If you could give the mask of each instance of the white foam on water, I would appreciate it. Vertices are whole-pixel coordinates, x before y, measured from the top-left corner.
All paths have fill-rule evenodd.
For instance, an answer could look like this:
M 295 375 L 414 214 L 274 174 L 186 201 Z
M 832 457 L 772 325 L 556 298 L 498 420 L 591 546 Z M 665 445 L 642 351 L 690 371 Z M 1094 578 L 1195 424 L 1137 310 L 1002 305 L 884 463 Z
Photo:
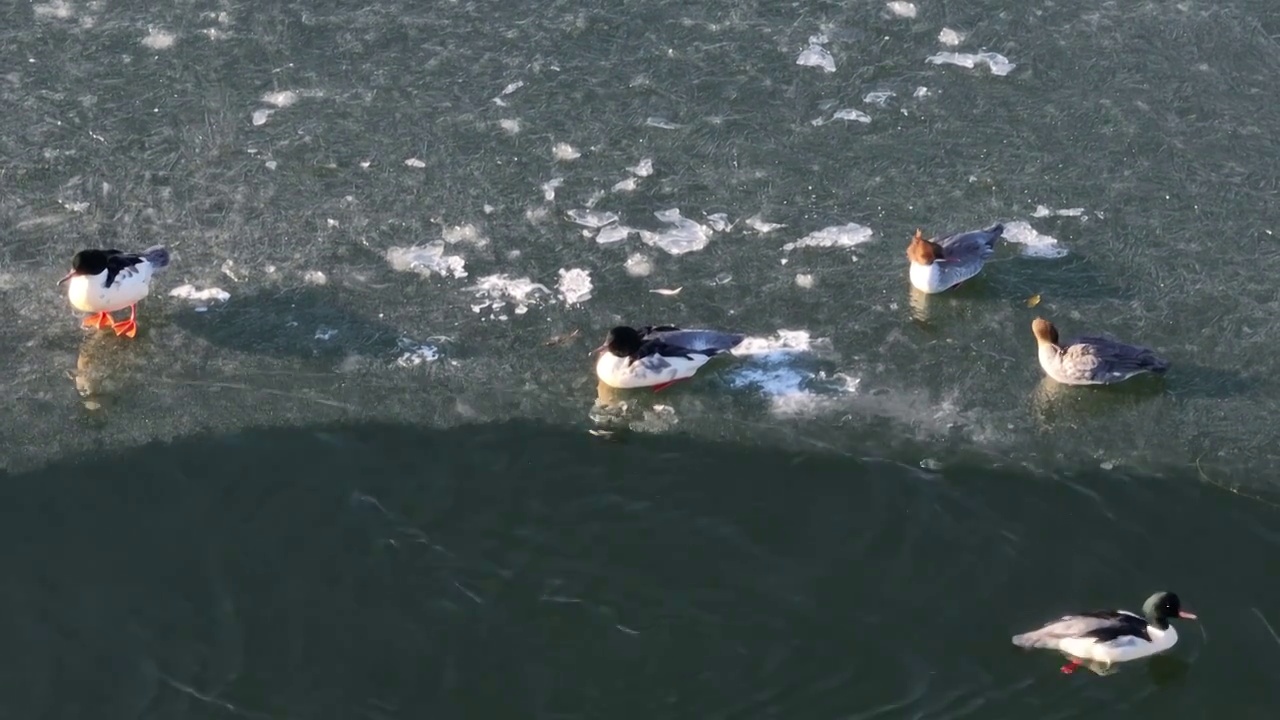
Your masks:
M 567 143 L 562 142 L 554 145 L 552 150 L 553 158 L 557 161 L 566 162 L 578 159 L 582 155 L 579 151 L 571 145 Z
M 328 278 L 322 271 L 316 270 L 306 271 L 303 277 L 304 282 L 311 285 L 322 286 L 328 284 Z
M 654 163 L 652 158 L 647 157 L 642 159 L 634 166 L 627 168 L 628 171 L 637 177 L 647 177 L 653 174 L 654 170 Z
M 521 123 L 519 119 L 507 118 L 499 120 L 499 124 L 502 129 L 508 133 L 513 135 L 519 133 L 521 129 Z
M 855 121 L 865 123 L 870 123 L 872 119 L 869 115 L 859 110 L 852 108 L 843 108 L 835 112 L 832 117 L 832 121 L 837 120 Z
M 900 0 L 894 0 L 887 3 L 886 7 L 896 16 L 909 19 L 917 17 L 917 8 L 913 3 Z
M 580 303 L 590 299 L 592 295 L 593 285 L 588 271 L 580 268 L 566 269 L 558 270 L 559 278 L 557 288 L 563 302 L 567 304 Z
M 815 414 L 834 404 L 838 397 L 856 392 L 858 379 L 839 373 L 829 377 L 823 373 L 818 373 L 804 367 L 804 361 L 813 355 L 830 350 L 830 341 L 824 338 L 814 339 L 808 331 L 779 330 L 774 337 L 748 337 L 730 352 L 746 361 L 728 374 L 728 381 L 731 386 L 739 388 L 754 387 L 770 400 L 772 412 L 784 415 Z
M 176 42 L 178 36 L 167 31 L 155 28 L 149 28 L 149 34 L 139 42 L 144 46 L 154 50 L 163 50 L 171 48 Z
M 289 107 L 296 103 L 300 97 L 298 93 L 286 90 L 266 93 L 262 96 L 261 101 L 267 104 L 273 105 L 278 108 L 284 108 Z
M 1037 205 L 1036 210 L 1032 213 L 1032 217 L 1041 218 L 1053 216 L 1076 217 L 1085 217 L 1085 208 L 1080 207 L 1064 209 L 1051 209 L 1044 205 Z
M 489 243 L 489 239 L 485 236 L 473 224 L 465 223 L 460 225 L 446 226 L 442 228 L 442 240 L 449 244 L 466 243 L 478 247 L 483 247 Z
M 616 193 L 621 192 L 631 192 L 637 189 L 638 185 L 637 177 L 630 177 L 616 183 L 612 186 L 611 191 Z
M 404 161 L 404 165 L 409 167 L 421 169 L 426 167 L 426 163 L 418 158 L 409 158 Z
M 886 107 L 889 99 L 897 95 L 894 91 L 886 90 L 872 91 L 862 97 L 864 103 L 877 105 L 881 107 Z
M 323 327 L 321 327 L 316 330 L 314 339 L 322 341 L 327 341 L 338 335 L 339 331 L 335 329 Z
M 468 287 L 483 301 L 470 307 L 477 313 L 488 308 L 495 319 L 504 320 L 509 319 L 503 311 L 509 303 L 513 306 L 513 314 L 520 315 L 526 313 L 531 305 L 539 303 L 542 295 L 551 295 L 551 291 L 546 286 L 532 281 L 528 278 L 514 278 L 504 274 L 496 274 L 480 278 L 474 286 Z
M 1067 255 L 1068 251 L 1060 246 L 1056 238 L 1038 232 L 1028 223 L 1024 221 L 1013 221 L 1004 224 L 1003 238 L 1008 241 L 1022 246 L 1022 252 L 1024 256 L 1043 258 L 1058 258 Z
M 836 69 L 836 64 L 834 59 L 828 51 L 822 46 L 829 41 L 824 35 L 810 36 L 808 46 L 796 57 L 795 64 L 808 67 L 817 67 L 829 73 L 834 73 Z
M 913 98 L 920 99 L 929 96 L 931 92 L 928 87 L 922 86 L 918 86 L 913 93 Z
M 389 248 L 385 257 L 395 271 L 414 272 L 426 278 L 434 274 L 444 277 L 462 278 L 467 277 L 464 258 L 456 255 L 445 255 L 445 242 L 440 241 L 421 246 L 401 247 L 397 246 Z
M 567 218 L 574 223 L 589 228 L 594 229 L 601 228 L 619 221 L 619 217 L 616 213 L 586 209 L 571 209 L 566 212 Z
M 944 27 L 940 32 L 938 36 L 938 40 L 941 44 L 952 47 L 958 46 L 964 40 L 967 35 L 950 28 Z
M 639 230 L 642 242 L 659 248 L 673 255 L 679 255 L 700 250 L 706 247 L 710 238 L 707 228 L 692 220 L 682 216 L 678 208 L 656 211 L 653 215 L 659 220 L 670 225 L 669 229 L 657 232 Z
M 824 339 L 814 340 L 808 331 L 800 330 L 796 331 L 781 329 L 773 337 L 753 336 L 746 336 L 741 343 L 730 351 L 733 355 L 740 357 L 771 357 L 776 359 L 793 354 L 812 352 L 817 344 L 824 346 L 830 343 Z
M 624 264 L 624 269 L 630 277 L 645 277 L 652 273 L 652 263 L 649 257 L 641 253 L 634 253 L 629 256 Z
M 204 313 L 213 302 L 227 302 L 231 296 L 227 291 L 217 287 L 211 287 L 203 289 L 197 289 L 194 285 L 186 284 L 170 289 L 168 296 L 187 300 L 195 304 L 195 311 Z
M 854 223 L 849 223 L 844 225 L 832 226 L 813 232 L 798 240 L 784 245 L 782 249 L 786 251 L 803 248 L 850 248 L 864 243 L 872 239 L 874 233 L 870 228 Z
M 554 202 L 557 188 L 562 185 L 564 181 L 564 177 L 555 177 L 540 186 L 543 193 L 544 199 L 548 202 Z
M 775 230 L 786 227 L 786 225 L 764 221 L 758 213 L 746 219 L 744 223 L 749 227 L 761 234 L 766 234 Z
M 1016 64 L 1009 61 L 1005 56 L 995 52 L 969 53 L 943 52 L 929 57 L 925 61 L 932 64 L 950 64 L 972 69 L 979 63 L 985 63 L 993 75 L 1000 76 L 1008 75 L 1012 70 L 1016 68 Z
M 406 368 L 416 367 L 428 363 L 436 361 L 440 356 L 440 352 L 437 346 L 425 343 L 420 343 L 407 337 L 402 337 L 397 340 L 398 347 L 402 350 L 402 354 L 396 361 L 396 365 Z
M 615 224 L 601 228 L 595 239 L 598 244 L 609 244 L 626 240 L 635 230 L 627 226 Z

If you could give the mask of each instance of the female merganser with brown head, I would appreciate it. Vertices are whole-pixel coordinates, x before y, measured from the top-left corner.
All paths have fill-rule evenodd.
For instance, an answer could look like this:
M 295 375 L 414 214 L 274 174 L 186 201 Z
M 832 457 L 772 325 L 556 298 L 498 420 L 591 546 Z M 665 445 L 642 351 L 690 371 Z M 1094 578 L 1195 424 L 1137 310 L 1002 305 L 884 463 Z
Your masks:
M 910 262 L 909 276 L 912 285 L 923 292 L 931 294 L 939 293 L 956 286 L 978 274 L 983 267 L 986 260 L 993 254 L 996 241 L 1002 236 L 1003 226 L 997 223 L 984 230 L 957 233 L 936 240 L 926 240 L 919 228 L 907 249 L 907 256 Z
M 1079 337 L 1060 345 L 1057 328 L 1045 318 L 1036 318 L 1031 325 L 1038 345 L 1038 357 L 1042 368 L 1047 376 L 1060 383 L 1074 385 L 1115 384 L 1145 372 L 1162 374 L 1168 370 L 1170 364 L 1145 347 L 1126 344 L 1106 337 L 1090 336 Z

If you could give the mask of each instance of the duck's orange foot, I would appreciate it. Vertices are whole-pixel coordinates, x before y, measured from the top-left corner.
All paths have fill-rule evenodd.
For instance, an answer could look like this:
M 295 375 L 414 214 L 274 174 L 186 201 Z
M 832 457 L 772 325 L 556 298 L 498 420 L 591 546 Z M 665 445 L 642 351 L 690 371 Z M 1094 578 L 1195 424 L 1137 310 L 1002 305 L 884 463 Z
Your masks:
M 102 329 L 113 326 L 112 319 L 109 314 L 103 312 L 85 318 L 82 323 L 84 327 Z
M 1064 665 L 1060 669 L 1061 673 L 1066 674 L 1073 674 L 1076 668 L 1083 664 L 1078 660 L 1072 660 L 1072 661 Z
M 652 385 L 654 393 L 659 392 L 681 381 L 680 379 L 670 381 L 657 384 L 653 386 Z
M 133 339 L 136 335 L 137 331 L 137 325 L 133 318 L 115 323 L 112 326 L 117 336 L 123 335 Z

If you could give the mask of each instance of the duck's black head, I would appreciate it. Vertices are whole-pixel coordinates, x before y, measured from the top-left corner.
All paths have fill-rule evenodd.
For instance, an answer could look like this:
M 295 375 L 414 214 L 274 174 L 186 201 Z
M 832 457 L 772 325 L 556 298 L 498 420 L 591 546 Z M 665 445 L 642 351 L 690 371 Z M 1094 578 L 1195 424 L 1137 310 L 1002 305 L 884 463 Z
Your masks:
M 643 344 L 643 338 L 639 331 L 629 326 L 618 326 L 611 329 L 608 333 L 605 342 L 595 352 L 607 351 L 618 357 L 628 357 L 638 351 Z
M 76 275 L 94 276 L 108 269 L 108 253 L 102 250 L 86 249 L 78 252 L 74 255 L 71 262 L 72 270 L 58 282 L 59 286 Z
M 1169 620 L 1176 617 L 1191 619 L 1196 619 L 1196 615 L 1182 609 L 1179 597 L 1173 592 L 1161 591 L 1150 596 L 1143 607 L 1145 614 L 1150 622 L 1160 628 L 1167 627 Z

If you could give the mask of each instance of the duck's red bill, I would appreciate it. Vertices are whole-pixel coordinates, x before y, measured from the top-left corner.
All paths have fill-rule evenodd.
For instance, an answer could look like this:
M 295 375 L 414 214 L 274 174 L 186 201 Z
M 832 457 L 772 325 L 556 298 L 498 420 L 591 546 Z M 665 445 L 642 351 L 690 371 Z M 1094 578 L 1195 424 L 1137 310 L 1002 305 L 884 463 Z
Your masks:
M 58 281 L 57 285 L 61 285 L 70 279 L 77 273 L 73 270 L 66 274 L 63 278 Z
M 1197 619 L 1196 615 L 1190 612 L 1186 611 L 1181 611 L 1177 614 L 1182 618 L 1191 619 Z

